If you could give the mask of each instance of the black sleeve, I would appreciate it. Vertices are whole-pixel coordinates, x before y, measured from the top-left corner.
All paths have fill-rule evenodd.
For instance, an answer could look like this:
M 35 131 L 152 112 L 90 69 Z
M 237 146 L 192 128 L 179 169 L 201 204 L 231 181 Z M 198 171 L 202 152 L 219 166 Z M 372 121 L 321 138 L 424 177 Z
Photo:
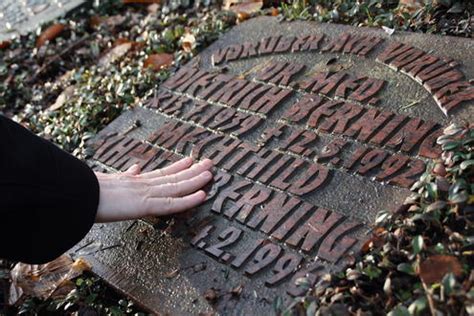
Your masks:
M 44 263 L 54 259 L 72 247 L 86 235 L 95 219 L 99 198 L 99 183 L 93 171 L 84 163 L 45 140 L 35 135 L 18 124 L 0 115 L 0 258 L 29 263 Z

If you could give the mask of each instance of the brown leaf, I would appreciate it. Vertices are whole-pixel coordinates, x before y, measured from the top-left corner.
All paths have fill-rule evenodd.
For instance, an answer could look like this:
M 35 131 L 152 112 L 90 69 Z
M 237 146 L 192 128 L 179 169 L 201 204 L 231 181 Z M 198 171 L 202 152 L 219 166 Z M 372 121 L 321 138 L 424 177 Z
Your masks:
M 378 248 L 382 246 L 383 246 L 384 242 L 383 238 L 374 234 L 374 236 L 373 236 L 365 242 L 361 248 L 361 252 L 363 253 L 367 253 L 370 249 L 374 248 Z
M 159 4 L 155 3 L 152 4 L 147 7 L 147 11 L 152 14 L 157 13 L 159 9 Z
M 426 209 L 426 212 L 429 212 L 442 209 L 443 208 L 448 204 L 444 201 L 439 200 L 439 201 L 434 202 L 429 205 Z
M 125 38 L 121 37 L 118 38 L 113 42 L 112 47 L 118 46 L 122 44 L 128 43 L 132 43 L 132 44 L 134 43 L 129 40 Z
M 399 7 L 403 9 L 402 10 L 409 13 L 413 13 L 418 10 L 421 9 L 424 5 L 423 1 L 421 0 L 400 0 L 399 3 Z
M 171 271 L 165 275 L 165 278 L 170 279 L 171 279 L 177 276 L 179 272 L 179 269 L 176 269 Z
M 36 42 L 36 47 L 38 48 L 42 46 L 48 41 L 50 41 L 57 37 L 65 28 L 65 24 L 58 23 L 52 25 L 42 32 L 40 36 L 38 38 Z
M 162 69 L 166 68 L 170 66 L 174 60 L 174 56 L 170 54 L 165 53 L 162 53 L 158 54 L 153 54 L 148 57 L 144 62 L 144 67 L 147 68 L 151 68 L 155 71 L 158 71 Z
M 235 4 L 234 3 L 236 2 L 230 4 L 228 9 L 238 14 L 244 14 L 248 16 L 261 10 L 263 5 L 263 1 L 253 0 L 247 0 L 245 1 L 240 1 L 239 3 Z
M 69 98 L 73 95 L 74 91 L 74 86 L 69 86 L 58 96 L 54 104 L 49 107 L 48 110 L 53 111 L 54 111 L 62 107 L 67 100 Z
M 90 17 L 89 22 L 89 26 L 93 28 L 97 28 L 99 26 L 103 23 L 105 19 L 97 15 L 93 15 L 95 16 Z
M 0 49 L 5 49 L 9 47 L 11 43 L 11 42 L 7 40 L 8 41 L 1 41 L 0 44 Z
M 67 255 L 63 255 L 52 261 L 41 265 L 32 265 L 21 263 L 16 264 L 11 273 L 12 284 L 11 289 L 10 303 L 13 304 L 20 298 L 22 294 L 43 299 L 51 297 L 57 291 L 58 295 L 65 293 L 59 289 L 64 286 L 68 286 L 68 281 L 80 276 L 85 271 L 90 270 L 90 265 L 84 259 L 80 258 L 74 261 Z
M 114 47 L 106 54 L 102 57 L 100 59 L 98 63 L 101 66 L 107 66 L 126 54 L 132 47 L 132 43 L 128 42 L 127 42 Z
M 124 44 L 129 43 L 133 46 L 130 48 L 132 48 L 136 50 L 141 48 L 144 46 L 144 42 L 139 42 L 131 41 L 126 38 L 121 37 L 119 38 L 118 38 L 113 42 L 112 47 L 115 47 Z
M 240 22 L 244 21 L 250 18 L 251 16 L 251 15 L 245 12 L 239 12 L 237 15 L 237 20 Z
M 195 273 L 200 272 L 206 270 L 207 266 L 207 265 L 203 263 L 200 263 L 193 266 L 193 272 Z
M 204 293 L 204 297 L 207 301 L 211 302 L 215 302 L 217 300 L 218 296 L 215 289 L 214 288 L 210 288 Z
M 196 39 L 194 35 L 190 33 L 187 33 L 183 35 L 182 40 L 182 47 L 184 51 L 190 53 L 196 46 Z
M 223 2 L 222 9 L 227 10 L 229 10 L 231 5 L 235 3 L 238 3 L 246 1 L 244 0 L 224 0 Z
M 235 296 L 240 296 L 241 293 L 243 289 L 243 285 L 241 284 L 237 286 L 231 290 L 231 294 Z
M 383 227 L 376 227 L 374 231 L 374 235 L 377 236 L 381 236 L 385 234 L 387 232 L 385 228 Z
M 433 169 L 433 173 L 442 177 L 446 176 L 446 169 L 442 163 L 437 163 Z
M 272 9 L 271 7 L 270 14 L 272 16 L 277 16 L 279 15 L 279 11 L 278 8 L 273 7 Z
M 122 0 L 122 3 L 127 4 L 152 4 L 156 3 L 157 4 L 161 3 L 161 0 Z
M 428 284 L 439 283 L 447 273 L 452 273 L 457 277 L 461 276 L 463 272 L 462 267 L 459 261 L 456 257 L 447 255 L 435 255 L 428 258 L 421 263 L 419 269 L 419 273 L 420 277 L 424 283 Z

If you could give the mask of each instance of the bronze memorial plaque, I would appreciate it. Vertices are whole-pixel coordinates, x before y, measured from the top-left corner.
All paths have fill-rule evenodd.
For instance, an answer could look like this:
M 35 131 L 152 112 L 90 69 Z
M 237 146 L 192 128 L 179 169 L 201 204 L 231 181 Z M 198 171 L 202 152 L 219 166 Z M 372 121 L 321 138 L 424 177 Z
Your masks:
M 279 297 L 286 303 L 305 293 L 305 285 L 295 281 L 303 277 L 314 285 L 323 274 L 340 270 L 354 259 L 369 236 L 377 213 L 398 208 L 410 193 L 409 189 L 431 160 L 441 155 L 435 140 L 451 120 L 473 121 L 474 87 L 474 40 L 403 33 L 387 34 L 381 30 L 304 22 L 279 23 L 275 18 L 261 17 L 237 26 L 172 76 L 137 107 L 123 114 L 98 135 L 91 145 L 95 152 L 89 162 L 95 168 L 112 172 L 125 169 L 137 162 L 145 172 L 162 167 L 185 156 L 212 159 L 216 166 L 214 183 L 208 187 L 207 202 L 197 209 L 176 217 L 95 226 L 74 253 L 91 261 L 95 272 L 111 284 L 154 312 L 181 315 L 215 312 L 222 314 L 255 315 L 273 311 L 273 301 Z

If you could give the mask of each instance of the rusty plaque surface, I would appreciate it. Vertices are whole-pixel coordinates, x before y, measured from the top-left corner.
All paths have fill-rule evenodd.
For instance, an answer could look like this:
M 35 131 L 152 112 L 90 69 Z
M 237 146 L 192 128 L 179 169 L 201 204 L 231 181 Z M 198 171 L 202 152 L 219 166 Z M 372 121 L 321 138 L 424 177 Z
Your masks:
M 156 313 L 183 315 L 214 311 L 221 314 L 253 315 L 272 311 L 273 300 L 279 296 L 286 302 L 305 293 L 304 285 L 295 281 L 305 276 L 312 285 L 325 273 L 339 270 L 359 253 L 361 246 L 370 235 L 371 226 L 378 211 L 397 208 L 409 194 L 409 189 L 431 160 L 439 156 L 440 150 L 435 141 L 449 120 L 473 121 L 474 86 L 471 79 L 474 73 L 474 44 L 472 40 L 401 33 L 390 36 L 382 31 L 306 22 L 280 23 L 274 18 L 258 18 L 246 22 L 235 28 L 176 73 L 133 110 L 126 112 L 101 132 L 91 146 L 96 150 L 89 163 L 97 169 L 111 172 L 125 169 L 137 162 L 145 172 L 162 167 L 187 155 L 197 159 L 210 158 L 215 162 L 215 181 L 208 189 L 208 200 L 201 207 L 179 217 L 101 225 L 96 225 L 75 251 L 76 256 L 84 256 L 93 263 L 95 272 L 113 285 Z

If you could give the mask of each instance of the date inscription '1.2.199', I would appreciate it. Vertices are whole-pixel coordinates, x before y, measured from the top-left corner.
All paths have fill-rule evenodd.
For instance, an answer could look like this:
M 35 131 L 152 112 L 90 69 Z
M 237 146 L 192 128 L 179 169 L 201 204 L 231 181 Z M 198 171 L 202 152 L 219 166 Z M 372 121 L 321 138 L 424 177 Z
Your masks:
M 179 233 L 187 245 L 177 256 L 203 257 L 217 267 L 229 269 L 237 280 L 243 278 L 256 291 L 272 291 L 288 297 L 301 295 L 325 273 L 339 270 L 356 256 L 370 235 L 371 225 L 378 211 L 399 206 L 409 194 L 409 189 L 433 159 L 439 158 L 441 151 L 436 142 L 447 122 L 446 115 L 456 118 L 456 111 L 464 111 L 474 102 L 474 88 L 461 62 L 417 46 L 407 37 L 399 41 L 376 31 L 365 33 L 346 27 L 342 33 L 337 26 L 324 26 L 314 32 L 254 37 L 249 35 L 244 42 L 222 40 L 193 62 L 179 69 L 136 109 L 123 115 L 96 138 L 92 145 L 95 150 L 91 162 L 105 170 L 124 170 L 137 163 L 144 172 L 160 168 L 188 155 L 197 160 L 212 159 L 215 165 L 213 184 L 207 188 L 207 201 L 184 222 L 189 227 Z M 425 95 L 421 105 L 429 115 L 418 115 L 402 106 L 418 95 Z M 187 275 L 201 289 L 211 276 Z M 243 23 L 243 36 L 252 33 L 250 26 Z M 275 22 L 264 21 L 273 27 Z

